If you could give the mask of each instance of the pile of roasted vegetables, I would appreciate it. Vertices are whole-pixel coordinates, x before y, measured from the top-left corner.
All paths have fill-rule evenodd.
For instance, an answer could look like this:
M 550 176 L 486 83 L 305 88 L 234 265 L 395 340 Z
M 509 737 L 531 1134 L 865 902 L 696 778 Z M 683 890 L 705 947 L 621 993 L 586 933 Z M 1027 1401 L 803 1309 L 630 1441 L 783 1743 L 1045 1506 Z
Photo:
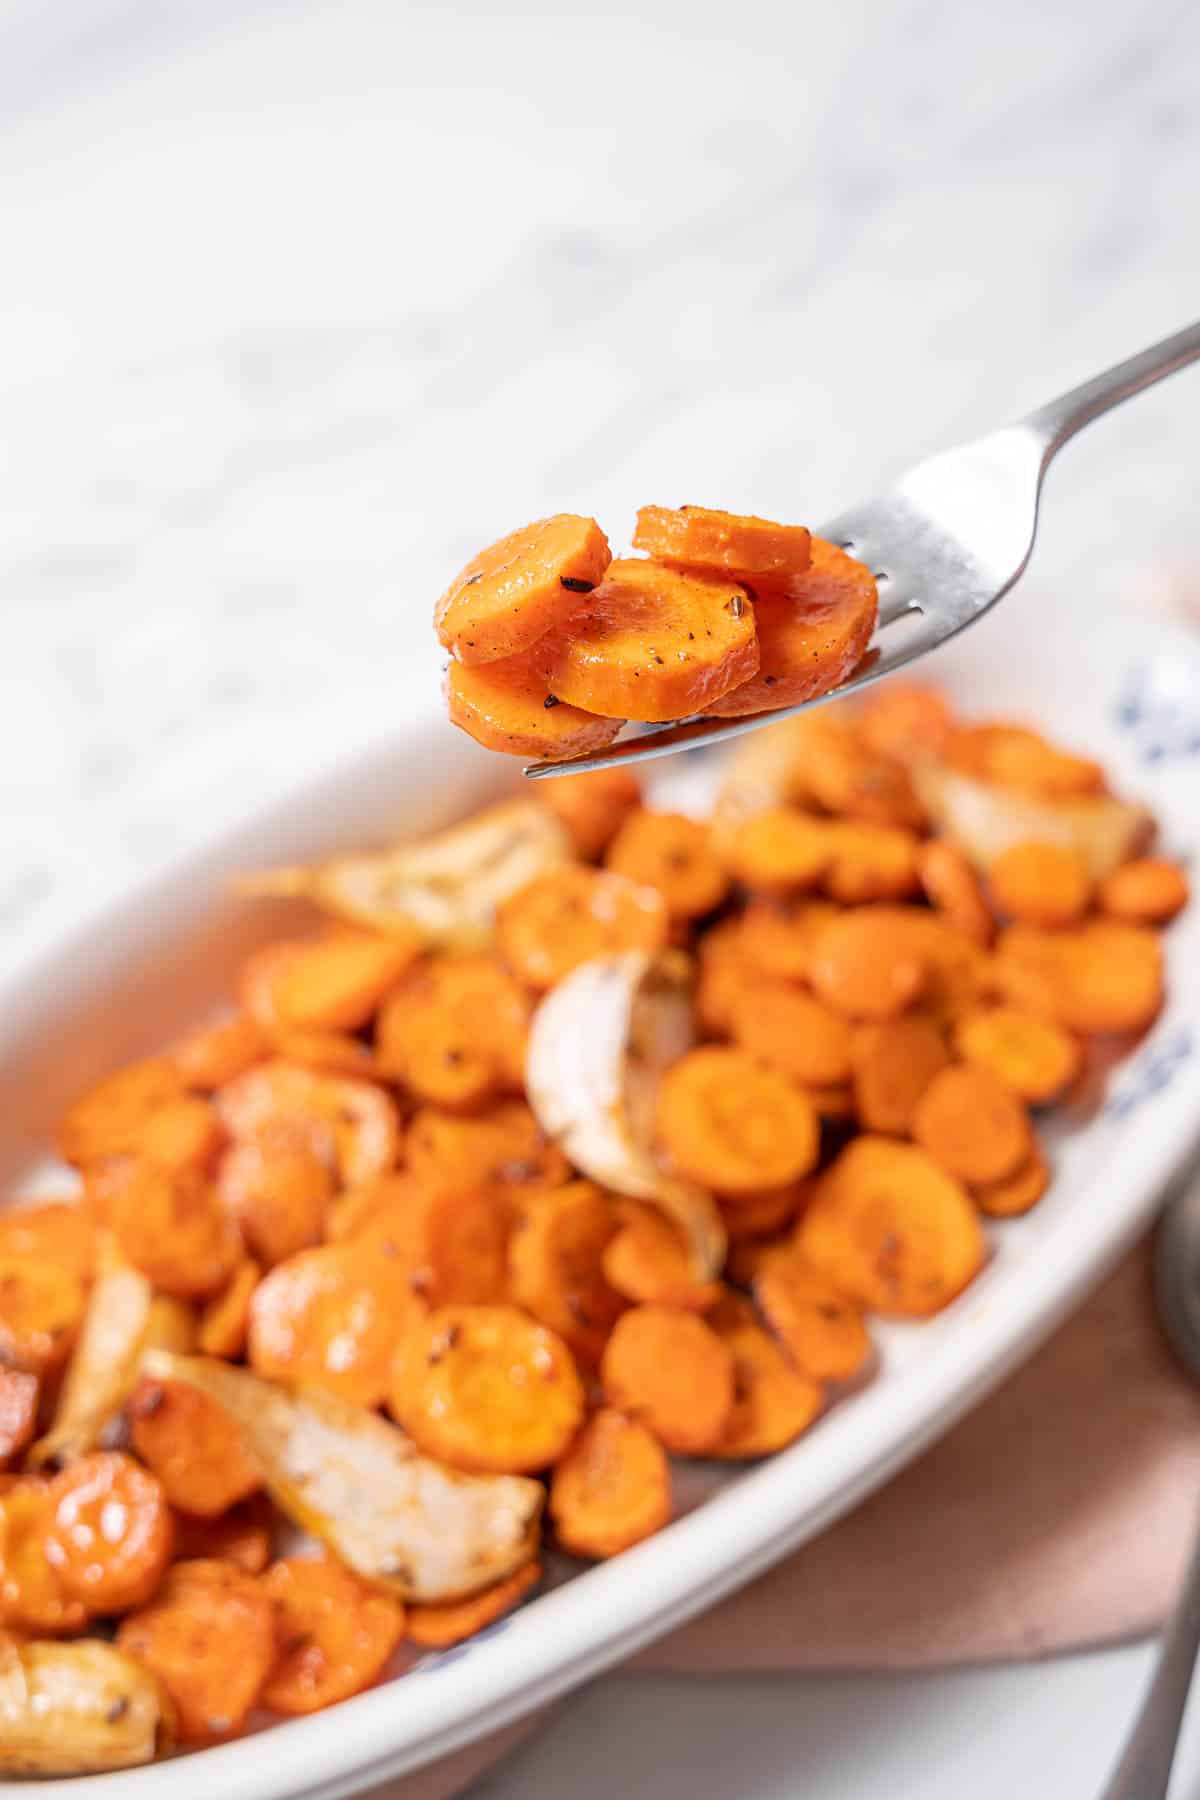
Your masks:
M 1110 793 L 1099 766 L 1016 723 L 966 724 L 933 692 L 890 683 L 856 715 L 829 710 L 753 735 L 731 760 L 709 819 L 652 810 L 627 772 L 552 781 L 424 842 L 245 879 L 247 891 L 296 896 L 296 934 L 258 949 L 243 966 L 233 1009 L 81 1095 L 60 1123 L 61 1197 L 12 1202 L 0 1224 L 0 1773 L 114 1769 L 234 1735 L 253 1717 L 316 1711 L 491 1622 L 537 1588 L 541 1536 L 574 1558 L 609 1558 L 669 1523 L 672 1456 L 751 1459 L 786 1447 L 873 1367 L 870 1316 L 926 1317 L 959 1295 L 988 1257 L 984 1223 L 1034 1206 L 1051 1176 L 1031 1115 L 1074 1093 L 1153 1021 L 1164 996 L 1160 930 L 1187 901 L 1184 873 L 1151 851 L 1152 820 Z

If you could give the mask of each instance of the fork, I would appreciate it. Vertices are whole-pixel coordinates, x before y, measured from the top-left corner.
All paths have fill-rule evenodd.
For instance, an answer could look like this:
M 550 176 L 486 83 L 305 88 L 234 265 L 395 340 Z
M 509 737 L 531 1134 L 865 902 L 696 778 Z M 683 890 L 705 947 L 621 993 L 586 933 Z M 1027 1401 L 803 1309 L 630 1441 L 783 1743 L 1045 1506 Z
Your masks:
M 696 718 L 635 735 L 599 751 L 571 759 L 531 764 L 523 772 L 535 779 L 627 764 L 719 743 L 861 689 L 934 650 L 981 617 L 1016 584 L 1028 563 L 1035 539 L 1042 482 L 1053 456 L 1084 426 L 1138 392 L 1200 358 L 1200 320 L 1042 406 L 1019 421 L 916 464 L 887 491 L 833 518 L 818 533 L 868 565 L 875 574 L 880 595 L 876 642 L 856 675 L 830 692 L 795 706 L 735 719 Z

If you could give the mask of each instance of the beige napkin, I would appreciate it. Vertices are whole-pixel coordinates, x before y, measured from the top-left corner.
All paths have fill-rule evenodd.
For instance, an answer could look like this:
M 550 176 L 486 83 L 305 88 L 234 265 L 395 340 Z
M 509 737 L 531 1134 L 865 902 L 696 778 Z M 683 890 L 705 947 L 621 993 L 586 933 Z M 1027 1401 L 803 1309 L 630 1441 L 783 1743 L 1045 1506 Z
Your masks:
M 656 1671 L 725 1673 L 908 1668 L 1038 1656 L 1140 1635 L 1160 1624 L 1177 1586 L 1200 1504 L 1200 1392 L 1168 1350 L 1156 1320 L 1145 1246 L 1129 1258 L 1037 1355 L 937 1445 L 837 1525 L 752 1584 L 644 1652 L 632 1666 Z M 530 1723 L 374 1792 L 371 1800 L 448 1800 L 520 1740 Z

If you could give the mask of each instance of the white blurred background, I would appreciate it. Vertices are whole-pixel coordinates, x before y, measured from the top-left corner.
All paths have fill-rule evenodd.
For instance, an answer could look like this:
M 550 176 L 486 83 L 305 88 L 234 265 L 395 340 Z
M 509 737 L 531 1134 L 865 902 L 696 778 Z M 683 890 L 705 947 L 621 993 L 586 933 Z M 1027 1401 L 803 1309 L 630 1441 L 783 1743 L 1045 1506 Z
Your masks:
M 696 501 L 816 522 L 920 453 L 1013 415 L 1200 314 L 1200 25 L 1195 0 L 837 0 L 612 0 L 611 5 L 470 0 L 0 0 L 0 968 L 101 891 L 433 700 L 432 598 L 466 553 L 514 523 L 560 507 L 596 513 L 620 543 L 640 501 Z M 626 1791 L 725 1795 L 1088 1795 L 1119 1736 L 1146 1659 L 1135 1650 L 1037 1671 L 895 1683 L 603 1684 L 536 1750 L 485 1788 L 494 1799 L 602 1791 L 579 1771 L 619 1752 Z M 1035 570 L 1017 596 L 1035 657 L 1042 609 L 1150 606 L 1188 590 L 1200 565 L 1200 377 L 1183 377 L 1094 428 L 1053 474 Z

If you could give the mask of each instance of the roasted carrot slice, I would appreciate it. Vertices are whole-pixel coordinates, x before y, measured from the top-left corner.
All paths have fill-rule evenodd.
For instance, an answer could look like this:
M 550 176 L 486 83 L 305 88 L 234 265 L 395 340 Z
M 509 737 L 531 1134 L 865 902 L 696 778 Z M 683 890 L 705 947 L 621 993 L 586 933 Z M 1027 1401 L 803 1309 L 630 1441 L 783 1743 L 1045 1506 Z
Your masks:
M 655 1305 L 641 1305 L 628 1310 L 617 1322 L 605 1350 L 601 1366 L 601 1381 L 609 1405 L 642 1422 L 666 1449 L 686 1455 L 708 1454 L 721 1437 L 734 1400 L 733 1363 L 729 1350 L 705 1321 L 692 1312 Z
M 813 1196 L 796 1232 L 797 1250 L 839 1290 L 884 1315 L 926 1316 L 946 1305 L 966 1286 L 984 1263 L 985 1245 L 974 1207 L 964 1188 L 922 1149 L 887 1138 L 864 1134 L 848 1145 L 815 1183 Z
M 136 1151 L 145 1122 L 160 1106 L 184 1093 L 183 1081 L 172 1060 L 165 1058 L 147 1058 L 115 1073 L 87 1092 L 70 1107 L 59 1125 L 58 1147 L 66 1160 L 81 1165 Z
M 106 1200 L 107 1220 L 126 1257 L 161 1291 L 181 1299 L 204 1298 L 223 1288 L 241 1256 L 242 1246 L 237 1227 L 224 1209 L 211 1182 L 195 1169 L 166 1169 L 140 1159 L 133 1159 L 115 1175 Z
M 413 1208 L 414 1218 L 419 1214 L 424 1258 L 409 1278 L 430 1305 L 499 1303 L 508 1299 L 510 1248 L 514 1222 L 511 1202 L 497 1186 L 435 1189 Z
M 737 878 L 749 887 L 763 894 L 789 896 L 813 890 L 819 885 L 832 860 L 835 846 L 827 822 L 796 807 L 780 806 L 751 816 L 735 833 L 727 851 L 730 867 Z
M 618 1227 L 618 1218 L 610 1197 L 592 1182 L 576 1181 L 530 1198 L 523 1207 L 509 1250 L 512 1298 L 561 1337 L 581 1364 L 596 1364 L 612 1327 L 623 1308 L 622 1298 L 610 1285 L 604 1270 L 604 1254 Z
M 270 1035 L 307 1030 L 354 1031 L 367 1024 L 388 992 L 404 975 L 422 950 L 422 939 L 414 928 L 405 933 L 384 935 L 343 930 L 324 938 L 288 940 L 273 943 L 254 953 L 243 967 L 238 986 L 245 1011 Z
M 514 1609 L 541 1580 L 543 1566 L 535 1560 L 526 1564 L 496 1584 L 465 1600 L 411 1605 L 406 1609 L 405 1637 L 424 1649 L 441 1650 L 462 1642 Z
M 666 946 L 669 918 L 661 894 L 614 873 L 570 866 L 535 879 L 501 906 L 497 922 L 499 949 L 518 978 L 539 990 L 553 986 L 580 963 L 623 950 L 642 949 L 653 952 Z
M 942 695 L 932 688 L 893 678 L 874 687 L 867 696 L 857 719 L 858 732 L 864 743 L 878 753 L 905 759 L 920 754 L 942 757 L 946 752 L 955 720 L 952 708 Z
M 428 1188 L 443 1187 L 452 1189 L 494 1184 L 519 1189 L 556 1186 L 570 1178 L 570 1166 L 561 1150 L 548 1138 L 530 1109 L 522 1102 L 512 1100 L 474 1117 L 455 1117 L 426 1107 L 413 1116 L 406 1139 L 407 1166 L 414 1180 Z
M 1059 799 L 1103 793 L 1105 785 L 1103 768 L 1096 762 L 1058 748 L 1038 733 L 1023 726 L 1005 722 L 986 722 L 953 730 L 947 750 L 952 763 L 966 773 L 1007 788 L 1040 797 Z
M 276 1037 L 276 1050 L 285 1061 L 317 1073 L 371 1080 L 379 1074 L 371 1047 L 358 1038 L 347 1033 L 307 1029 L 282 1031 Z
M 28 1257 L 0 1254 L 0 1365 L 43 1376 L 59 1368 L 66 1359 L 84 1315 L 85 1293 L 81 1281 L 66 1267 Z
M 248 1347 L 251 1368 L 268 1379 L 287 1382 L 310 1381 L 359 1406 L 377 1406 L 388 1390 L 392 1357 L 416 1304 L 388 1259 L 374 1255 L 368 1244 L 353 1241 L 304 1251 L 277 1265 L 256 1288 L 251 1302 Z
M 729 885 L 727 873 L 715 852 L 706 823 L 677 813 L 656 812 L 640 809 L 629 814 L 606 853 L 606 867 L 660 893 L 672 921 L 695 919 L 714 910 L 724 898 Z
M 698 945 L 694 1005 L 697 1022 L 703 1035 L 710 1037 L 726 1037 L 731 1032 L 734 1003 L 752 968 L 743 943 L 743 921 L 739 918 L 725 918 L 704 933 Z
M 212 1517 L 223 1513 L 261 1486 L 257 1468 L 246 1455 L 238 1428 L 217 1403 L 187 1383 L 143 1378 L 135 1389 L 128 1406 L 132 1446 L 139 1458 L 158 1476 L 170 1504 L 197 1516 Z
M 855 906 L 877 901 L 902 900 L 915 894 L 919 886 L 918 841 L 910 831 L 900 827 L 842 821 L 830 825 L 831 855 L 821 883 L 828 896 L 843 905 Z
M 1127 862 L 1111 872 L 1100 884 L 1098 899 L 1103 911 L 1115 918 L 1136 924 L 1166 924 L 1186 906 L 1189 896 L 1189 883 L 1185 871 L 1176 864 L 1162 858 L 1146 857 Z
M 473 665 L 510 657 L 528 648 L 555 626 L 574 616 L 604 575 L 612 560 L 607 540 L 594 519 L 568 514 L 557 514 L 514 531 L 482 551 L 463 568 L 436 604 L 434 622 L 439 640 L 462 664 Z
M 720 1290 L 715 1282 L 699 1280 L 686 1242 L 676 1225 L 655 1207 L 627 1199 L 618 1206 L 619 1228 L 605 1247 L 602 1262 L 605 1279 L 627 1301 L 702 1311 L 715 1302 Z
M 541 784 L 538 796 L 564 825 L 578 854 L 588 861 L 602 855 L 624 819 L 641 801 L 641 783 L 632 770 L 614 768 L 561 777 Z
M 225 1134 L 216 1111 L 207 1099 L 193 1094 L 164 1103 L 148 1117 L 138 1135 L 136 1154 L 166 1168 L 191 1169 L 210 1174 L 225 1138 Z
M 206 1744 L 228 1738 L 241 1729 L 275 1663 L 277 1651 L 274 1601 L 258 1581 L 226 1560 L 181 1561 L 170 1569 L 154 1601 L 123 1619 L 116 1638 L 117 1646 L 153 1672 L 164 1686 L 174 1706 L 181 1744 Z
M 752 979 L 746 983 L 732 1005 L 732 1033 L 737 1044 L 769 1067 L 775 1068 L 804 1086 L 826 1086 L 848 1082 L 852 1071 L 850 1026 L 843 1016 L 809 994 L 781 983 Z
M 365 1583 L 336 1560 L 289 1558 L 274 1562 L 262 1578 L 263 1589 L 276 1610 L 280 1656 L 261 1694 L 263 1704 L 280 1714 L 299 1715 L 314 1712 L 363 1690 L 375 1681 L 403 1635 L 406 1612 L 398 1600 Z
M 865 653 L 875 628 L 878 604 L 876 583 L 870 571 L 836 547 L 816 538 L 812 539 L 810 567 L 804 572 L 770 584 L 753 583 L 760 663 L 757 672 L 708 705 L 708 709 L 719 716 L 743 715 L 797 704 L 832 690 L 850 675 Z
M 216 1102 L 226 1128 L 235 1139 L 252 1140 L 278 1125 L 291 1127 L 297 1134 L 304 1134 L 318 1154 L 334 1158 L 343 1184 L 356 1186 L 390 1170 L 397 1162 L 401 1141 L 399 1117 L 393 1098 L 374 1083 L 348 1078 L 323 1075 L 280 1061 L 272 1061 L 250 1070 L 220 1091 Z
M 667 1071 L 658 1091 L 657 1134 L 674 1163 L 684 1174 L 721 1194 L 747 1195 L 792 1182 L 815 1165 L 820 1138 L 814 1109 L 800 1088 L 775 1070 L 767 1069 L 742 1050 L 711 1045 L 689 1053 Z
M 672 1504 L 669 1462 L 659 1441 L 644 1425 L 607 1406 L 593 1413 L 553 1473 L 548 1507 L 559 1544 L 572 1555 L 596 1560 L 611 1557 L 652 1535 L 671 1520 Z
M 203 1519 L 184 1514 L 176 1514 L 176 1554 L 181 1560 L 222 1560 L 250 1575 L 259 1574 L 266 1568 L 271 1556 L 272 1535 L 270 1506 L 259 1499 L 232 1509 L 217 1519 Z
M 746 516 L 690 505 L 675 509 L 652 505 L 639 508 L 633 539 L 634 547 L 660 562 L 699 572 L 730 576 L 736 580 L 784 580 L 807 571 L 810 561 L 810 532 L 806 527 L 781 525 L 752 515 Z
M 51 1517 L 45 1544 L 45 1556 L 68 1595 L 82 1603 L 90 1614 L 123 1613 L 146 1603 L 158 1587 L 171 1557 L 174 1534 L 172 1515 L 162 1485 L 156 1477 L 121 1452 L 93 1452 L 68 1465 L 50 1481 L 47 1497 Z
M 1057 994 L 1058 1017 L 1066 1027 L 1089 1035 L 1140 1031 L 1151 1023 L 1162 1006 L 1164 994 L 1163 953 L 1158 935 L 1151 929 L 1114 920 L 1095 919 L 1071 936 L 1065 947 L 1066 980 Z
M 347 1191 L 339 1196 L 326 1215 L 324 1233 L 327 1241 L 340 1242 L 354 1238 L 405 1211 L 413 1202 L 421 1187 L 408 1169 L 387 1174 Z
M 425 1453 L 462 1471 L 527 1474 L 548 1467 L 561 1455 L 580 1424 L 584 1409 L 583 1389 L 569 1349 L 558 1335 L 509 1306 L 450 1306 L 437 1309 L 409 1332 L 398 1359 L 389 1404 L 394 1415 Z
M 417 1098 L 452 1110 L 473 1110 L 491 1097 L 521 1089 L 530 1006 L 526 993 L 497 960 L 484 952 L 431 956 L 416 967 L 383 1007 L 376 1030 L 376 1056 L 383 1073 L 405 1084 Z
M 793 1364 L 755 1318 L 752 1310 L 742 1298 L 729 1294 L 712 1315 L 713 1327 L 733 1360 L 735 1399 L 720 1440 L 710 1453 L 723 1460 L 742 1460 L 774 1453 L 789 1444 L 813 1423 L 822 1410 L 825 1395 L 821 1384 Z
M 956 846 L 944 841 L 935 841 L 923 845 L 918 854 L 918 868 L 921 885 L 929 902 L 971 941 L 984 948 L 991 944 L 995 930 L 995 923 L 982 886 L 968 858 Z
M 1012 1174 L 1029 1155 L 1032 1136 L 1026 1108 L 1016 1094 L 986 1067 L 967 1064 L 951 1066 L 933 1078 L 915 1109 L 912 1128 L 915 1140 L 951 1174 L 966 1182 L 999 1181 Z
M 221 1202 L 237 1222 L 248 1249 L 267 1268 L 321 1241 L 325 1219 L 337 1185 L 329 1161 L 314 1149 L 311 1142 L 284 1121 L 268 1125 L 257 1138 L 232 1146 L 222 1158 L 216 1183 Z
M 763 1259 L 753 1278 L 753 1294 L 772 1332 L 778 1338 L 796 1367 L 817 1381 L 845 1381 L 859 1373 L 871 1356 L 871 1341 L 859 1307 L 806 1262 L 794 1248 L 774 1252 Z
M 729 580 L 687 574 L 654 562 L 632 559 L 613 562 L 602 582 L 565 627 L 551 632 L 537 643 L 531 655 L 550 691 L 562 701 L 602 717 L 654 721 L 674 720 L 708 710 L 724 694 L 756 673 L 759 656 L 753 606 L 743 587 Z
M 910 1133 L 915 1110 L 930 1082 L 950 1061 L 943 1033 L 932 1019 L 918 1012 L 907 1016 L 857 1027 L 852 1042 L 855 1105 L 862 1125 L 866 1131 L 902 1136 Z
M 922 830 L 927 822 L 926 811 L 916 792 L 910 770 L 903 761 L 870 748 L 855 729 L 836 712 L 822 711 L 791 721 L 793 763 L 787 785 L 792 800 L 853 823 L 913 831 Z
M 599 716 L 563 701 L 553 691 L 531 652 L 474 668 L 452 661 L 443 680 L 449 720 L 488 750 L 535 759 L 566 758 L 604 748 L 616 738 L 625 723 L 621 718 Z
M 96 1222 L 94 1209 L 85 1196 L 79 1200 L 52 1200 L 29 1204 L 16 1204 L 0 1212 L 0 1258 L 23 1257 L 53 1264 L 87 1283 L 94 1276 L 97 1256 Z
M 255 1021 L 246 1014 L 237 1014 L 212 1026 L 198 1028 L 176 1045 L 169 1056 L 186 1087 L 204 1092 L 214 1091 L 266 1058 L 270 1051 L 269 1040 Z
M 721 1216 L 730 1243 L 740 1243 L 776 1233 L 795 1219 L 804 1202 L 806 1191 L 803 1183 L 793 1183 L 787 1186 L 736 1197 L 736 1201 L 726 1197 L 720 1203 Z
M 972 1184 L 971 1195 L 980 1211 L 990 1217 L 1008 1217 L 1021 1214 L 1031 1209 L 1044 1196 L 1050 1180 L 1050 1169 L 1040 1145 L 1035 1137 L 1028 1157 L 1012 1174 L 996 1182 Z
M 33 1373 L 13 1368 L 0 1368 L 0 1470 L 4 1469 L 31 1443 L 36 1424 L 40 1389 L 39 1378 Z
M 829 923 L 822 930 L 812 952 L 809 973 L 816 994 L 830 1007 L 850 1017 L 874 1020 L 893 1018 L 919 998 L 928 981 L 928 963 L 902 926 L 898 929 L 898 908 L 884 906 L 864 906 Z
M 0 1625 L 9 1630 L 41 1636 L 73 1635 L 85 1628 L 88 1609 L 63 1583 L 55 1565 L 48 1560 L 46 1552 L 52 1520 L 49 1481 L 40 1477 L 23 1476 L 12 1479 L 0 1494 Z
M 988 877 L 991 896 L 999 911 L 1014 919 L 1044 927 L 1060 927 L 1076 923 L 1088 909 L 1093 886 L 1086 862 L 1080 851 L 1054 844 L 1022 843 L 1001 852 L 991 864 Z
M 1077 1040 L 1056 1024 L 1010 1005 L 977 1009 L 957 1020 L 953 1040 L 962 1059 L 987 1069 L 1030 1105 L 1047 1104 L 1059 1096 L 1078 1074 L 1082 1058 Z
M 826 925 L 841 917 L 840 909 L 824 901 L 799 900 L 787 902 L 766 899 L 753 901 L 741 917 L 741 947 L 747 960 L 763 973 L 785 980 L 804 981 L 809 979 L 815 947 Z

